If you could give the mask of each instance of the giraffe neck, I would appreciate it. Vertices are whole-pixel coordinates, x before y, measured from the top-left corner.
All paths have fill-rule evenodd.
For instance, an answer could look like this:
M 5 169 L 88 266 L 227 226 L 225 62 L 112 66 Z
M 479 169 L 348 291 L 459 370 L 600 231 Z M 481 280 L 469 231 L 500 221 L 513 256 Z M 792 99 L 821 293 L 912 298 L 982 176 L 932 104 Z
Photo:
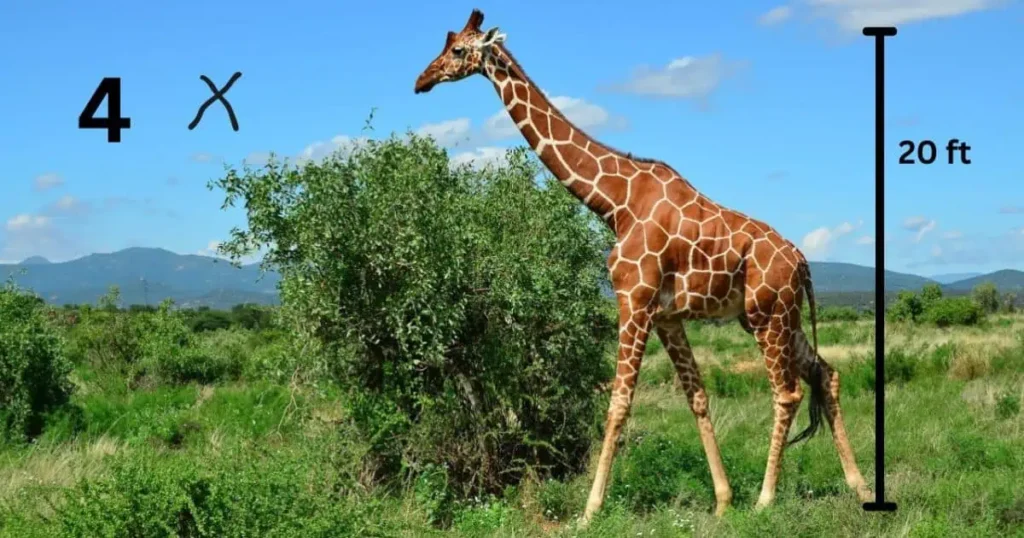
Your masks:
M 614 174 L 602 173 L 598 156 L 611 156 L 609 150 L 575 126 L 566 117 L 527 76 L 520 66 L 502 46 L 495 45 L 484 66 L 484 73 L 493 84 L 513 122 L 546 167 L 569 191 L 595 213 L 607 221 L 612 219 L 616 210 L 624 205 L 627 192 L 622 189 L 601 189 L 598 180 L 600 175 L 606 177 Z

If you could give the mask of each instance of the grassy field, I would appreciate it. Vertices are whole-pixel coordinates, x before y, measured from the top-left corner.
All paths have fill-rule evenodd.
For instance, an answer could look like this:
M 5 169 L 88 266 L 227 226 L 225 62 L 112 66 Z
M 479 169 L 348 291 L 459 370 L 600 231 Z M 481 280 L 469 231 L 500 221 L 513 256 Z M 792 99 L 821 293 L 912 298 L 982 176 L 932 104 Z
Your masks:
M 649 344 L 634 412 L 626 428 L 604 510 L 584 532 L 572 523 L 582 512 L 591 479 L 585 474 L 564 483 L 526 481 L 498 496 L 466 502 L 452 500 L 427 477 L 403 491 L 366 487 L 358 461 L 367 445 L 344 428 L 345 413 L 331 384 L 292 379 L 285 373 L 246 383 L 126 385 L 122 378 L 83 363 L 75 366 L 73 411 L 51 417 L 44 434 L 29 445 L 0 448 L 0 536 L 170 536 L 199 534 L 209 536 L 715 536 L 1024 536 L 1024 417 L 1019 410 L 1024 394 L 1024 315 L 991 316 L 981 327 L 944 329 L 925 325 L 892 325 L 887 336 L 887 498 L 900 504 L 897 513 L 865 513 L 846 486 L 828 431 L 786 451 L 776 504 L 761 513 L 753 511 L 765 465 L 772 414 L 764 369 L 754 343 L 738 326 L 690 325 L 689 334 L 711 395 L 711 411 L 734 496 L 734 507 L 720 520 L 711 515 L 715 497 L 694 421 L 683 395 L 674 389 L 672 368 L 656 338 Z M 858 463 L 869 483 L 874 484 L 874 377 L 872 321 L 820 323 L 821 354 L 842 372 L 842 407 Z M 203 332 L 203 345 L 232 350 L 240 361 L 261 356 L 264 338 L 251 330 Z M 802 429 L 807 419 L 805 404 L 793 429 Z M 432 521 L 451 518 L 447 530 Z

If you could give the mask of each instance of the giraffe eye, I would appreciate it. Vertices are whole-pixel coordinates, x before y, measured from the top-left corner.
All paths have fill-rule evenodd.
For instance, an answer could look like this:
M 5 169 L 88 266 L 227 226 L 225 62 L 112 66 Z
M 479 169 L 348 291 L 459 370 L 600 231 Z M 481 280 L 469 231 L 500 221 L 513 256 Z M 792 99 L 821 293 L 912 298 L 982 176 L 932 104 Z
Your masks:
M 465 50 L 464 47 L 458 46 L 452 48 L 452 52 L 456 57 L 460 57 L 464 54 Z

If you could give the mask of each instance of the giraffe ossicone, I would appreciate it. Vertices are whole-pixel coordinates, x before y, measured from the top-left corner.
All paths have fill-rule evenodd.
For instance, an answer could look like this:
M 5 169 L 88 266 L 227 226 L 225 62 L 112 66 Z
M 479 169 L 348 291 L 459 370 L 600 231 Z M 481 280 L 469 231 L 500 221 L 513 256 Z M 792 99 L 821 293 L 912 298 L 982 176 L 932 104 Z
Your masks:
M 607 263 L 619 307 L 619 352 L 603 442 L 583 520 L 587 523 L 602 505 L 618 439 L 629 412 L 648 336 L 653 328 L 666 348 L 696 421 L 711 473 L 719 516 L 731 503 L 732 495 L 708 410 L 708 397 L 684 329 L 684 320 L 709 318 L 736 319 L 761 348 L 770 381 L 775 416 L 765 475 L 757 505 L 760 509 L 773 501 L 784 447 L 815 434 L 823 420 L 829 424 L 848 486 L 865 502 L 873 498 L 854 458 L 839 407 L 839 375 L 818 355 L 814 299 L 809 264 L 798 248 L 765 223 L 711 201 L 666 163 L 617 150 L 587 135 L 557 109 L 504 46 L 505 36 L 496 28 L 482 32 L 483 12 L 474 9 L 462 31 L 448 33 L 444 48 L 415 81 L 415 93 L 426 93 L 438 84 L 481 74 L 491 81 L 511 119 L 546 167 L 564 186 L 613 230 L 617 239 Z M 802 378 L 811 388 L 809 426 L 788 443 L 785 439 L 803 397 Z M 802 330 L 800 311 L 806 293 L 810 310 L 813 346 Z

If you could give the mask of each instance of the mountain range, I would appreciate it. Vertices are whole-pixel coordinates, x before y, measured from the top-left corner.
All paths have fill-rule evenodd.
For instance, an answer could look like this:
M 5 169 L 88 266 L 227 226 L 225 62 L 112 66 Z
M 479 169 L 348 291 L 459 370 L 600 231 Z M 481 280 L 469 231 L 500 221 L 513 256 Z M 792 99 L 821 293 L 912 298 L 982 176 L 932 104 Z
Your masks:
M 221 309 L 242 303 L 273 304 L 278 303 L 277 286 L 281 276 L 274 272 L 261 273 L 258 263 L 236 267 L 225 260 L 206 256 L 177 254 L 160 248 L 135 247 L 111 253 L 93 254 L 69 261 L 53 263 L 36 255 L 17 264 L 0 264 L 0 276 L 13 279 L 19 286 L 31 289 L 48 302 L 55 304 L 95 303 L 113 284 L 119 286 L 123 304 L 157 304 L 165 298 L 171 298 L 181 307 L 207 307 Z M 920 290 L 925 284 L 938 283 L 949 294 L 962 294 L 987 281 L 994 283 L 1001 292 L 1013 292 L 1024 296 L 1024 271 L 1006 269 L 987 274 L 961 274 L 939 275 L 930 278 L 912 274 L 886 271 L 886 291 L 890 293 L 906 290 Z M 831 262 L 810 262 L 816 295 L 833 294 L 870 293 L 874 288 L 874 268 L 849 263 Z

